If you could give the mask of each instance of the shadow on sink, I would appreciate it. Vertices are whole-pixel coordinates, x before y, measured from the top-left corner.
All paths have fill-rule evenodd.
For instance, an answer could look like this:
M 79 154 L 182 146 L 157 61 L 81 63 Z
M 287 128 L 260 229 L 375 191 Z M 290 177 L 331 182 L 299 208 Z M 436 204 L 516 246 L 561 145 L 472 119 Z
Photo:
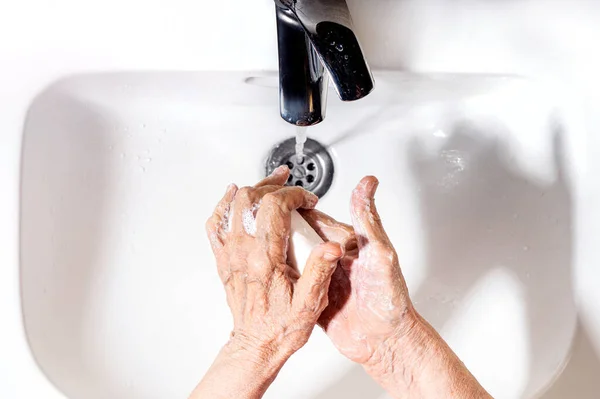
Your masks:
M 600 390 L 600 355 L 595 348 L 586 328 L 580 320 L 574 342 L 575 342 L 572 352 L 572 357 L 561 375 L 540 399 L 562 399 L 566 398 L 589 399 L 596 399 Z
M 562 133 L 558 127 L 554 133 L 554 181 L 548 184 L 523 174 L 511 164 L 511 154 L 502 134 L 487 135 L 467 125 L 457 124 L 444 146 L 433 154 L 427 152 L 418 137 L 399 150 L 407 156 L 408 167 L 412 174 L 419 207 L 424 239 L 425 281 L 412 296 L 419 312 L 440 331 L 454 318 L 457 306 L 469 301 L 469 294 L 479 282 L 499 269 L 505 270 L 519 286 L 525 308 L 524 320 L 529 352 L 523 379 L 518 397 L 530 398 L 546 386 L 548 378 L 562 366 L 571 342 L 576 313 L 572 289 L 573 204 L 567 175 L 563 163 Z M 382 393 L 358 367 L 313 399 L 325 399 L 335 393 L 348 391 L 351 397 L 379 397 Z
M 86 321 L 95 306 L 88 301 L 94 289 L 93 283 L 102 272 L 103 263 L 101 256 L 107 245 L 106 211 L 108 204 L 105 194 L 111 190 L 106 157 L 109 137 L 104 133 L 111 130 L 110 121 L 68 96 L 55 97 L 53 102 L 37 101 L 30 112 L 44 117 L 28 119 L 23 140 L 21 232 L 21 286 L 24 323 L 32 353 L 42 370 L 57 387 L 70 398 L 121 398 L 107 381 L 111 379 L 111 365 L 100 361 L 103 349 L 86 340 L 90 335 L 103 333 L 94 330 Z
M 453 302 L 461 303 L 472 288 L 482 279 L 494 270 L 505 270 L 519 283 L 526 309 L 524 320 L 527 324 L 529 353 L 529 374 L 521 397 L 530 397 L 545 385 L 548 375 L 559 369 L 566 353 L 560 353 L 561 349 L 569 346 L 576 310 L 572 289 L 572 245 L 573 241 L 572 200 L 563 161 L 562 132 L 557 127 L 554 133 L 554 161 L 555 181 L 550 184 L 541 183 L 515 172 L 507 143 L 502 141 L 501 134 L 486 136 L 467 126 L 458 126 L 438 156 L 432 158 L 424 153 L 419 142 L 414 142 L 408 154 L 419 194 L 422 222 L 425 229 L 426 281 L 413 296 L 419 310 L 430 323 L 440 330 L 453 316 Z M 461 161 L 470 163 L 461 172 L 460 179 L 456 179 L 446 168 L 449 161 L 456 168 L 462 168 Z M 454 297 L 453 301 L 432 301 L 428 299 Z
M 312 399 L 329 399 L 333 398 L 356 399 L 377 399 L 385 396 L 385 391 L 359 366 L 355 366 L 335 383 L 324 389 L 316 395 L 312 396 Z

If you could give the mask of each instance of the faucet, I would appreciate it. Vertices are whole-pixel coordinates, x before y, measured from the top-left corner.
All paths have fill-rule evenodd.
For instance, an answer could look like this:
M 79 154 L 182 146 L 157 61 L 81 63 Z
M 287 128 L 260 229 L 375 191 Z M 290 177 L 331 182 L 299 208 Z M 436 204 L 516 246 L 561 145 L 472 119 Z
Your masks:
M 353 25 L 349 9 L 345 0 L 275 0 L 278 36 L 279 63 L 280 107 L 281 116 L 286 121 L 297 126 L 311 126 L 322 122 L 325 117 L 329 76 L 337 93 L 342 101 L 352 101 L 360 99 L 369 94 L 374 88 L 374 81 L 370 70 L 353 29 Z

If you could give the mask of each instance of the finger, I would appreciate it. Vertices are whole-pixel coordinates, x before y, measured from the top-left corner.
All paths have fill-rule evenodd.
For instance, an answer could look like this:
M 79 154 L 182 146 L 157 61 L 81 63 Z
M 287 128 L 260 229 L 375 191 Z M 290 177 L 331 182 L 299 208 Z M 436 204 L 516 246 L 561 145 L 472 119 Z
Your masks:
M 327 332 L 331 321 L 337 316 L 341 316 L 343 318 L 347 318 L 347 315 L 344 310 L 344 306 L 347 302 L 351 294 L 352 288 L 351 290 L 352 285 L 345 271 L 341 267 L 341 261 L 340 261 L 331 278 L 328 291 L 328 305 L 321 314 L 318 321 L 319 325 Z
M 241 188 L 235 198 L 235 203 L 231 212 L 230 210 L 231 218 L 230 227 L 234 234 L 246 234 L 254 236 L 256 233 L 256 218 L 264 196 L 282 189 L 281 185 L 269 185 L 265 186 L 260 186 L 256 188 L 250 187 L 245 187 Z
M 285 253 L 290 232 L 291 218 L 291 211 L 302 208 L 311 209 L 315 207 L 318 201 L 317 196 L 299 187 L 286 187 L 277 191 L 267 194 L 263 197 L 262 204 L 257 214 L 256 223 L 257 230 L 256 233 L 266 247 L 269 248 L 269 253 L 273 258 L 282 263 L 285 263 Z
M 238 189 L 234 183 L 228 186 L 225 194 L 217 205 L 211 217 L 206 221 L 206 230 L 214 252 L 218 251 L 223 245 L 222 239 L 224 232 L 228 230 L 230 208 Z
M 361 181 L 352 193 L 351 208 L 352 223 L 359 242 L 359 247 L 364 246 L 366 241 L 389 244 L 389 239 L 384 229 L 375 205 L 375 201 L 374 197 L 379 183 L 377 179 L 371 175 L 362 179 Z
M 294 308 L 299 314 L 310 318 L 316 322 L 328 303 L 328 291 L 332 276 L 337 266 L 339 260 L 343 255 L 343 250 L 341 244 L 330 242 L 318 245 L 311 253 L 302 275 L 296 284 L 293 301 Z
M 289 177 L 290 171 L 286 165 L 282 165 L 277 168 L 268 176 L 254 186 L 255 188 L 272 185 L 283 186 L 287 181 Z
M 357 245 L 353 227 L 349 225 L 339 222 L 330 216 L 324 213 L 314 209 L 309 210 L 299 210 L 299 212 L 302 216 L 324 241 L 334 241 L 340 243 L 345 249 L 347 251 L 354 249 Z

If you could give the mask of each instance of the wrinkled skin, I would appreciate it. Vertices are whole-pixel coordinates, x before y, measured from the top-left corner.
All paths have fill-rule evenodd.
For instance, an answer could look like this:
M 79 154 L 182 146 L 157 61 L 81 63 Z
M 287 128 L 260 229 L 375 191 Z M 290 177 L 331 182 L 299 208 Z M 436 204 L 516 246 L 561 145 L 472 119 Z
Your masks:
M 313 209 L 319 200 L 315 195 L 299 187 L 281 187 L 288 180 L 289 170 L 283 166 L 255 186 L 238 189 L 235 185 L 230 186 L 207 224 L 207 231 L 217 263 L 219 274 L 226 290 L 227 300 L 233 316 L 234 326 L 229 344 L 239 350 L 252 352 L 254 359 L 270 361 L 274 358 L 285 359 L 302 347 L 307 341 L 322 312 L 328 304 L 328 289 L 331 277 L 343 252 L 341 246 L 333 242 L 322 244 L 314 249 L 301 276 L 296 269 L 287 263 L 287 252 L 291 221 L 291 211 L 298 209 Z M 250 223 L 255 216 L 255 223 Z
M 351 204 L 352 226 L 345 225 L 313 209 L 317 202 L 315 196 L 298 187 L 282 188 L 290 174 L 288 168 L 281 168 L 255 186 L 241 189 L 231 185 L 206 225 L 234 321 L 231 337 L 189 399 L 258 399 L 262 397 L 289 357 L 306 343 L 317 322 L 323 327 L 337 348 L 350 359 L 363 365 L 366 371 L 395 398 L 491 398 L 432 327 L 418 315 L 411 304 L 395 251 L 381 224 L 374 202 L 374 197 L 378 182 L 374 177 L 365 177 L 353 192 Z M 287 263 L 287 246 L 290 233 L 291 211 L 302 208 L 301 213 L 326 242 L 313 250 L 302 275 Z
M 386 357 L 386 353 L 394 344 L 388 340 L 403 336 L 409 331 L 416 318 L 399 264 L 397 255 L 382 225 L 374 203 L 374 196 L 379 182 L 375 177 L 365 177 L 352 193 L 351 206 L 352 226 L 343 224 L 316 210 L 302 210 L 302 215 L 325 241 L 337 241 L 344 245 L 346 253 L 333 275 L 329 291 L 329 304 L 321 316 L 319 322 L 340 352 L 353 361 L 365 365 L 378 363 Z

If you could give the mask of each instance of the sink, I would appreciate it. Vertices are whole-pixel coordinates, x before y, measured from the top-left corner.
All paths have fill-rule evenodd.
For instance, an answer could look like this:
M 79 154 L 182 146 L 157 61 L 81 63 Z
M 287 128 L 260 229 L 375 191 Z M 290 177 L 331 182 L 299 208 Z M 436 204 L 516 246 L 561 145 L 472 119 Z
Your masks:
M 230 333 L 231 319 L 204 230 L 204 223 L 229 182 L 247 185 L 261 179 L 270 149 L 293 134 L 295 129 L 278 118 L 277 78 L 270 73 L 100 73 L 74 76 L 56 82 L 37 97 L 28 112 L 23 141 L 21 211 L 21 288 L 23 317 L 29 346 L 38 366 L 58 389 L 71 399 L 150 399 L 185 397 L 202 377 Z M 567 363 L 577 323 L 573 286 L 575 188 L 571 163 L 577 135 L 552 92 L 532 81 L 510 76 L 458 75 L 416 75 L 382 71 L 376 74 L 377 88 L 371 96 L 357 103 L 341 103 L 331 95 L 327 121 L 309 130 L 309 136 L 327 147 L 335 162 L 334 182 L 318 207 L 342 220 L 349 221 L 348 203 L 352 187 L 367 173 L 381 178 L 378 207 L 399 256 L 416 308 L 435 326 L 481 382 L 497 398 L 532 398 L 545 392 Z M 339 355 L 322 331 L 317 329 L 307 345 L 287 363 L 266 398 L 385 398 L 385 393 L 359 368 Z

